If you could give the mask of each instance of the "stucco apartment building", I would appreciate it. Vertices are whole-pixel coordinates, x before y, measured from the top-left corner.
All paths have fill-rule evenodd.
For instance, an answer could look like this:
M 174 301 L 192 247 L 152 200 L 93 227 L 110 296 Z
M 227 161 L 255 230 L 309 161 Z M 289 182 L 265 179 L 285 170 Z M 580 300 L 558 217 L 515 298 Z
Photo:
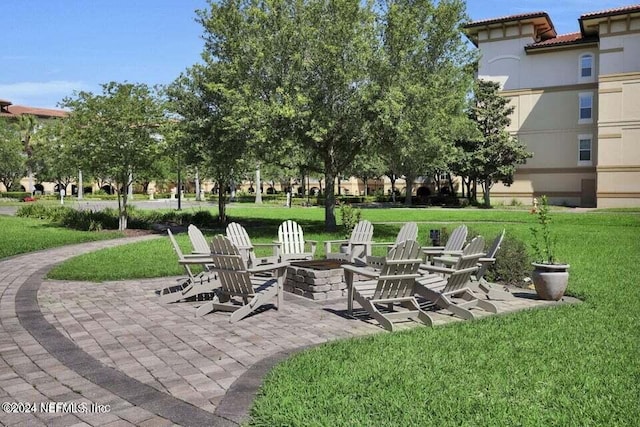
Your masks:
M 466 26 L 466 35 L 479 48 L 481 55 L 477 77 L 500 82 L 503 96 L 510 99 L 515 109 L 510 130 L 534 153 L 534 157 L 518 168 L 514 183 L 508 187 L 497 183 L 492 192 L 492 199 L 508 202 L 514 198 L 528 204 L 533 197 L 546 193 L 553 203 L 589 207 L 617 207 L 640 206 L 640 4 L 584 14 L 578 20 L 580 32 L 558 35 L 547 12 L 528 13 L 473 22 Z

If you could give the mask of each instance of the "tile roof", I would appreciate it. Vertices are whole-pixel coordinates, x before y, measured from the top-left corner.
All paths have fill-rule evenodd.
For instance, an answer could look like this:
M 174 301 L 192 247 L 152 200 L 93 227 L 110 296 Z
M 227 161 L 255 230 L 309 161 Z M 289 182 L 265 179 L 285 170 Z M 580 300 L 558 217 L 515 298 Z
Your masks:
M 472 22 L 466 25 L 466 27 L 481 26 L 497 23 L 508 22 L 525 19 L 532 18 L 545 17 L 550 20 L 548 13 L 544 11 L 540 11 L 538 12 L 533 12 L 506 16 L 494 18 L 485 19 Z
M 30 107 L 17 105 L 13 105 L 8 101 L 2 100 L 4 108 L 0 113 L 0 117 L 17 117 L 26 114 L 30 114 L 39 117 L 47 118 L 58 117 L 65 117 L 68 113 L 64 110 Z
M 556 36 L 556 37 L 544 40 L 539 42 L 532 43 L 526 46 L 527 49 L 536 48 L 555 46 L 568 45 L 574 44 L 587 43 L 592 42 L 597 40 L 597 38 L 586 36 L 586 37 L 580 32 L 573 32 L 575 33 L 570 33 Z
M 623 14 L 634 12 L 640 12 L 640 3 L 635 5 L 623 6 L 621 7 L 604 10 L 601 11 L 591 12 L 581 15 L 580 19 L 585 19 L 601 17 Z

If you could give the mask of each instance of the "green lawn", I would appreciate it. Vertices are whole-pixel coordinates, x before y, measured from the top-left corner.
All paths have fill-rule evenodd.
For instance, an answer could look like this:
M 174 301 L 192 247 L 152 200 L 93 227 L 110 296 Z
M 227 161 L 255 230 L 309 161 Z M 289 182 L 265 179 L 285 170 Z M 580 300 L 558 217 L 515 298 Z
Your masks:
M 0 258 L 3 258 L 15 255 L 49 248 L 59 246 L 91 241 L 115 238 L 125 236 L 119 232 L 86 232 L 71 230 L 55 226 L 45 221 L 18 217 L 0 215 L 0 234 L 2 242 L 0 245 Z
M 640 278 L 640 215 L 635 211 L 579 213 L 561 211 L 553 213 L 553 229 L 558 234 L 558 257 L 572 265 L 568 293 L 584 300 L 582 304 L 522 312 L 433 328 L 420 327 L 393 334 L 384 332 L 368 337 L 325 344 L 293 357 L 277 366 L 268 376 L 253 406 L 251 424 L 259 426 L 288 425 L 302 426 L 457 425 L 530 425 L 623 426 L 638 425 L 640 394 Z M 376 240 L 392 240 L 403 221 L 420 221 L 420 241 L 424 242 L 430 228 L 448 223 L 451 228 L 461 222 L 490 238 L 504 227 L 509 235 L 530 241 L 529 229 L 535 218 L 525 211 L 417 209 L 365 209 L 362 216 L 374 222 Z M 173 265 L 177 275 L 181 273 L 167 238 L 94 253 L 93 259 L 81 258 L 97 267 L 118 265 L 118 271 L 137 277 L 170 273 L 163 269 Z M 322 232 L 323 210 L 314 208 L 256 208 L 231 206 L 229 215 L 247 226 L 250 235 L 256 242 L 274 240 L 278 224 L 284 219 L 294 218 L 303 224 L 307 238 L 323 240 L 337 236 Z M 188 249 L 188 239 L 182 234 L 179 242 Z

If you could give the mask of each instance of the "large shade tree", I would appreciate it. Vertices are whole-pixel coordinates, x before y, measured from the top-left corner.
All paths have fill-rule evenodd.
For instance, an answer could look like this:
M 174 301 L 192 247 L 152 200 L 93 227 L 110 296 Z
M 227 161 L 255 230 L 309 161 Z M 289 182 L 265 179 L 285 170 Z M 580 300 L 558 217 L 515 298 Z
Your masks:
M 159 154 L 164 150 L 164 140 L 162 133 L 166 120 L 162 103 L 159 99 L 155 90 L 143 84 L 119 83 L 112 82 L 102 85 L 102 95 L 83 91 L 63 100 L 62 106 L 72 111 L 67 119 L 69 128 L 73 130 L 74 152 L 83 169 L 96 176 L 109 177 L 115 185 L 118 197 L 119 221 L 119 229 L 123 230 L 127 228 L 127 209 L 128 205 L 127 188 L 132 184 L 134 175 L 150 168 Z
M 34 171 L 40 181 L 48 181 L 57 183 L 59 189 L 66 189 L 69 184 L 75 180 L 78 172 L 78 160 L 74 152 L 75 142 L 74 129 L 69 127 L 69 123 L 64 119 L 53 119 L 44 124 L 37 134 L 37 144 L 33 144 L 32 163 Z
M 319 158 L 326 178 L 325 224 L 327 229 L 334 230 L 336 225 L 335 214 L 334 179 L 362 149 L 367 141 L 363 128 L 367 122 L 368 87 L 372 84 L 369 70 L 375 43 L 373 27 L 374 17 L 371 4 L 342 0 L 331 1 L 321 0 L 299 1 L 289 0 L 249 1 L 225 0 L 210 4 L 210 11 L 199 11 L 199 18 L 205 30 L 204 68 L 199 73 L 205 108 L 200 108 L 200 114 L 189 118 L 180 110 L 182 116 L 197 123 L 210 122 L 215 132 L 210 132 L 209 147 L 229 154 L 236 153 L 238 158 L 271 160 L 292 153 L 308 153 L 308 157 Z M 230 170 L 234 162 L 228 162 L 226 167 Z
M 471 125 L 464 114 L 465 97 L 471 88 L 472 76 L 470 65 L 476 59 L 460 37 L 460 29 L 466 18 L 464 1 L 459 0 L 389 0 L 382 2 L 379 10 L 380 20 L 381 48 L 375 70 L 375 76 L 379 92 L 375 107 L 376 119 L 374 128 L 376 137 L 383 147 L 380 151 L 390 170 L 397 174 L 405 176 L 407 184 L 406 203 L 411 203 L 412 184 L 415 178 L 448 168 L 448 163 L 455 155 L 454 143 L 456 136 Z
M 26 156 L 23 151 L 20 135 L 16 128 L 6 119 L 0 118 L 0 183 L 2 183 L 7 191 L 11 191 L 13 186 L 27 173 Z

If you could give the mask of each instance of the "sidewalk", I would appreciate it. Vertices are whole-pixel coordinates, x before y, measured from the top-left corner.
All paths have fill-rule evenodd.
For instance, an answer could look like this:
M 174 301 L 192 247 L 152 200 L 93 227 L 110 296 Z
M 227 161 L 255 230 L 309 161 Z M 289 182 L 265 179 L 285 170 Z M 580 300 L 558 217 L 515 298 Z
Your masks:
M 374 333 L 386 333 L 373 322 L 346 317 L 346 300 L 319 303 L 286 293 L 283 310 L 268 309 L 232 325 L 228 323 L 228 314 L 213 313 L 198 319 L 194 315 L 196 303 L 160 304 L 154 291 L 174 282 L 174 278 L 151 279 L 100 283 L 51 281 L 43 279 L 47 271 L 55 264 L 85 252 L 156 237 L 142 237 L 96 242 L 48 250 L 0 261 L 0 402 L 35 403 L 37 411 L 27 414 L 25 406 L 8 408 L 22 413 L 0 412 L 0 425 L 93 425 L 97 426 L 154 425 L 193 425 L 222 426 L 235 425 L 246 419 L 248 409 L 265 373 L 276 363 L 296 351 L 327 341 Z M 501 313 L 553 303 L 523 298 L 507 302 L 497 302 Z M 438 314 L 438 323 L 453 321 L 451 316 Z

